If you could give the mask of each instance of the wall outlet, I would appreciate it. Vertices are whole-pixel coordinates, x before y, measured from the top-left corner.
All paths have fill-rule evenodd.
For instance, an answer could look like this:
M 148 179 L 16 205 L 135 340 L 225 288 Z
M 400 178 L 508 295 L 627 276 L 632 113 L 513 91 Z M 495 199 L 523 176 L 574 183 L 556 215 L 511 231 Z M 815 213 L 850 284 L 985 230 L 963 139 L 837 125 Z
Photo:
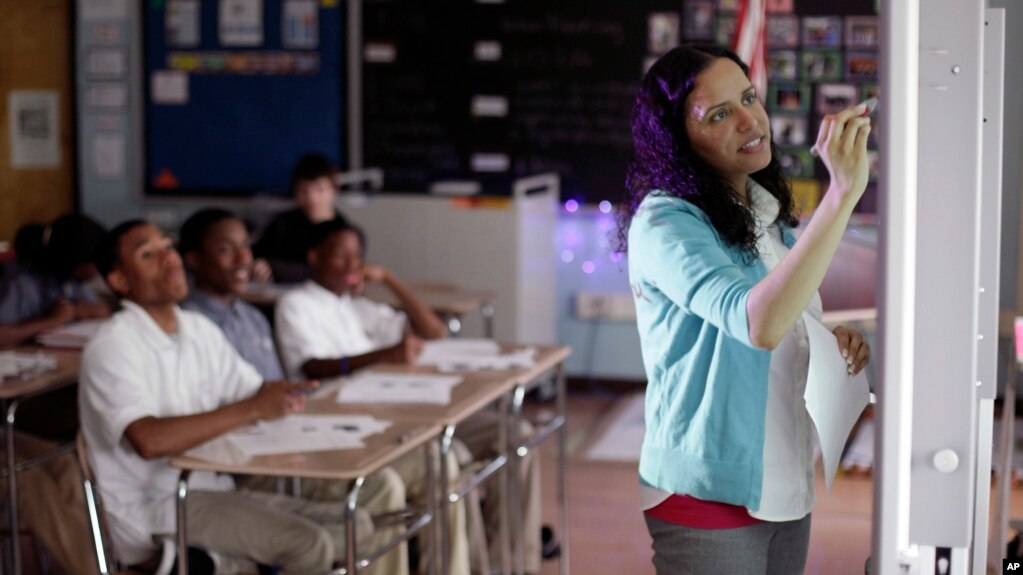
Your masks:
M 575 302 L 575 310 L 577 318 L 589 320 L 599 319 L 617 321 L 634 321 L 636 317 L 634 300 L 631 293 L 601 293 L 577 292 Z

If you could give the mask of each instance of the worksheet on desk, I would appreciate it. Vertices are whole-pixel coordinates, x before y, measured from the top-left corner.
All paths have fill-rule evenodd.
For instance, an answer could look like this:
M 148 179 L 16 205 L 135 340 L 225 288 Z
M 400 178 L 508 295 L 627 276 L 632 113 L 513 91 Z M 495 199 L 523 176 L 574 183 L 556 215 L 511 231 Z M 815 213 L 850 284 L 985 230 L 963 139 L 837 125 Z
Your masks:
M 506 369 L 527 368 L 535 365 L 535 348 L 527 347 L 502 354 L 499 346 L 494 340 L 451 338 L 446 339 L 426 341 L 421 354 L 416 361 L 416 365 L 435 366 L 441 372 L 459 371 L 502 370 Z
M 273 421 L 266 421 L 241 428 L 219 437 L 189 452 L 189 454 L 200 458 L 233 461 L 239 457 L 249 457 L 274 454 L 361 448 L 365 437 L 385 431 L 392 423 L 369 415 L 319 415 L 295 414 Z
M 444 405 L 450 403 L 451 389 L 463 380 L 460 376 L 377 372 L 362 372 L 343 382 L 338 392 L 337 401 L 341 403 L 419 403 Z

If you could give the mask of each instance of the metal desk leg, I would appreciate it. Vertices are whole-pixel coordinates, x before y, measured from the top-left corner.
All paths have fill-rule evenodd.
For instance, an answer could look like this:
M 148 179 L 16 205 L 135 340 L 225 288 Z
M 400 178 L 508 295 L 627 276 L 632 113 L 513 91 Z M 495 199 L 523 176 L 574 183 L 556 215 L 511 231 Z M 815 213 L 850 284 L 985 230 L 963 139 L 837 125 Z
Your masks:
M 425 463 L 426 505 L 431 518 L 426 535 L 424 539 L 429 542 L 429 546 L 434 550 L 439 550 L 444 544 L 446 535 L 442 535 L 437 523 L 437 517 L 439 512 L 438 491 L 436 476 L 437 467 L 434 462 L 440 451 L 440 437 L 436 442 L 431 441 L 424 447 Z M 438 556 L 435 551 L 423 550 L 428 553 L 427 567 L 429 575 L 436 575 L 438 571 Z
M 524 564 L 523 519 L 522 515 L 523 499 L 521 486 L 522 466 L 522 458 L 528 454 L 529 448 L 523 444 L 523 440 L 520 433 L 522 418 L 522 407 L 526 390 L 524 385 L 517 385 L 512 392 L 509 437 L 513 450 L 510 460 L 510 484 L 512 549 L 514 561 L 513 573 L 524 575 L 525 571 Z
M 440 559 L 440 574 L 447 574 L 450 568 L 449 513 L 451 506 L 451 501 L 450 497 L 451 487 L 448 482 L 448 458 L 452 448 L 453 437 L 455 430 L 455 425 L 446 425 L 440 438 L 439 468 L 438 481 L 440 497 L 438 531 L 439 531 L 438 544 L 439 548 L 437 552 Z
M 346 561 L 347 575 L 356 575 L 358 567 L 357 562 L 356 510 L 358 497 L 365 480 L 365 476 L 359 476 L 354 482 L 348 494 L 346 504 L 345 513 L 346 535 Z
M 493 319 L 495 314 L 495 310 L 493 305 L 489 303 L 486 303 L 481 306 L 480 311 L 484 320 L 484 329 L 485 337 L 492 340 L 494 336 L 493 329 Z
M 11 571 L 12 575 L 20 575 L 21 567 L 20 548 L 18 534 L 18 502 L 17 469 L 14 435 L 14 425 L 19 401 L 15 399 L 8 404 L 4 401 L 6 416 L 5 424 L 6 444 L 6 460 L 8 472 L 8 523 L 9 531 Z
M 560 526 L 561 532 L 559 536 L 561 541 L 560 571 L 561 575 L 569 575 L 570 553 L 569 547 L 570 543 L 566 480 L 567 458 L 567 423 L 566 402 L 567 388 L 563 362 L 557 365 L 555 377 L 557 389 L 557 410 L 562 419 L 558 437 L 559 447 L 558 470 L 558 500 L 560 516 Z
M 499 444 L 506 462 L 500 471 L 499 480 L 499 507 L 501 511 L 499 522 L 501 549 L 501 573 L 511 573 L 511 561 L 510 518 L 512 499 L 509 492 L 511 480 L 511 463 L 514 451 L 509 434 L 509 426 L 513 423 L 513 419 L 509 416 L 510 402 L 507 394 L 500 400 L 499 417 Z
M 179 477 L 176 493 L 177 548 L 178 548 L 178 555 L 177 559 L 179 575 L 188 575 L 187 515 L 186 514 L 188 487 L 188 480 L 191 470 L 182 470 Z

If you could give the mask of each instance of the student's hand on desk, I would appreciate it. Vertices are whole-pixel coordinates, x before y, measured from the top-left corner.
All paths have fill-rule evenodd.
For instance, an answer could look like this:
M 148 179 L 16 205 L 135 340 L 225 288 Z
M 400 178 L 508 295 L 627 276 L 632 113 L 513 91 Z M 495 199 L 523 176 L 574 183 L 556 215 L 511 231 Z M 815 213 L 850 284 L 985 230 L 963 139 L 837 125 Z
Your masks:
M 837 326 L 832 333 L 836 336 L 840 350 L 847 363 L 847 369 L 850 376 L 857 374 L 864 368 L 869 361 L 870 357 L 870 351 L 868 343 L 861 333 L 857 330 L 843 326 Z
M 75 305 L 63 298 L 60 298 L 51 309 L 48 315 L 48 318 L 61 325 L 74 321 L 76 317 L 76 310 Z
M 259 283 L 269 283 L 273 281 L 272 269 L 268 261 L 263 258 L 258 258 L 253 261 L 250 272 L 252 280 Z
M 289 382 L 285 381 L 266 381 L 260 390 L 251 400 L 259 420 L 271 420 L 280 418 L 289 414 L 303 411 L 305 407 L 305 394 L 319 386 L 319 381 Z
M 102 302 L 83 302 L 79 301 L 74 304 L 75 312 L 78 319 L 86 320 L 91 319 L 102 319 L 110 317 L 112 312 L 109 306 Z
M 422 339 L 412 333 L 407 331 L 402 341 L 391 349 L 391 354 L 390 361 L 395 363 L 410 364 L 414 364 L 419 355 L 422 353 L 424 343 Z

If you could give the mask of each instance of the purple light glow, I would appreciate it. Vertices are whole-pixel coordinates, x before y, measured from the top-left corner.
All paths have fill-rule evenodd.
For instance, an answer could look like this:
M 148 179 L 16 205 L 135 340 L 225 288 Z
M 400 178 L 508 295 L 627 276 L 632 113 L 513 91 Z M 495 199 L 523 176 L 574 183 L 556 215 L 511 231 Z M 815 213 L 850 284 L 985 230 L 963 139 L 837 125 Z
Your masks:
M 584 273 L 589 274 L 594 273 L 596 266 L 594 262 L 587 260 L 582 265 L 582 269 Z
M 574 199 L 570 199 L 565 202 L 564 206 L 566 211 L 570 213 L 574 213 L 578 210 L 579 206 L 578 202 Z

